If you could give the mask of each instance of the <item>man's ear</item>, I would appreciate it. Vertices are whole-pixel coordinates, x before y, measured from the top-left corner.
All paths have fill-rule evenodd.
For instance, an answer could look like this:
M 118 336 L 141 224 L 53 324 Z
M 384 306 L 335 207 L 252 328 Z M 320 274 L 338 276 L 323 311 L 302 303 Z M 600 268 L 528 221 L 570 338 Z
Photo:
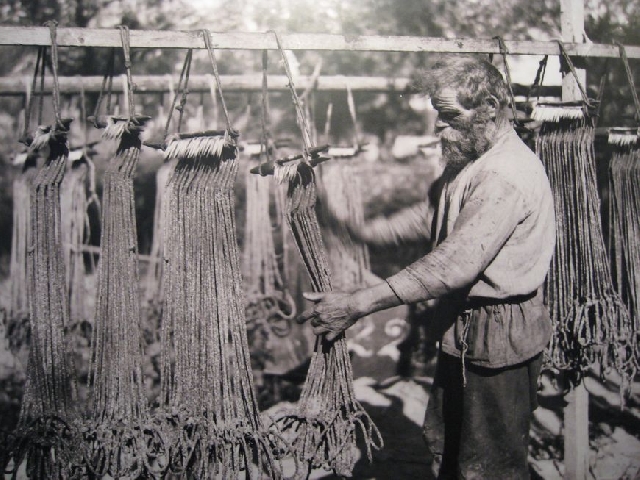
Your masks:
M 492 95 L 490 95 L 485 98 L 483 102 L 484 104 L 487 108 L 490 114 L 491 118 L 496 118 L 497 114 L 500 109 L 500 103 L 496 97 Z

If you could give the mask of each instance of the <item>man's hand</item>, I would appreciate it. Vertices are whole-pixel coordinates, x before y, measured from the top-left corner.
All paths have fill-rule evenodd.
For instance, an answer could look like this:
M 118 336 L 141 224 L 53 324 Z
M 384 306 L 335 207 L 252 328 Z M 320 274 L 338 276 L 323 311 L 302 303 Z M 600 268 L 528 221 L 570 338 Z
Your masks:
M 374 312 L 399 305 L 403 302 L 384 280 L 376 285 L 362 288 L 351 293 L 337 292 L 304 293 L 305 298 L 315 303 L 312 309 L 305 310 L 295 320 L 301 324 L 309 320 L 313 328 L 313 332 L 317 335 L 326 333 L 326 339 L 333 342 L 341 333 L 352 325 L 359 319 Z
M 312 308 L 306 310 L 299 315 L 295 320 L 301 324 L 309 320 L 315 335 L 326 334 L 327 341 L 333 341 L 344 331 L 355 323 L 363 315 L 358 312 L 353 294 L 338 292 L 321 292 L 317 293 L 304 293 L 304 297 L 315 304 Z

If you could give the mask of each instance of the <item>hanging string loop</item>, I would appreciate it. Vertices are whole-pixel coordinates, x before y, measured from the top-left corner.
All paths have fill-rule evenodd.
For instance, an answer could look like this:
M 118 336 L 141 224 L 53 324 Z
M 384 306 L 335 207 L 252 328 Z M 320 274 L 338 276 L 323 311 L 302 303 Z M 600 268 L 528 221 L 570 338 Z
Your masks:
M 513 92 L 512 83 L 509 66 L 507 61 L 508 49 L 502 37 L 500 36 L 492 37 L 497 40 L 502 57 L 504 65 L 506 77 L 506 81 L 509 93 L 514 125 L 518 125 L 520 123 L 518 120 L 515 97 Z
M 625 47 L 621 43 L 616 41 L 615 43 L 618 47 L 620 52 L 620 56 L 623 62 L 633 99 L 635 108 L 635 119 L 640 125 L 640 100 L 639 100 L 634 81 L 633 74 L 631 71 L 626 53 Z
M 233 137 L 238 137 L 239 133 L 231 125 L 229 114 L 224 98 L 221 85 L 217 62 L 215 56 L 213 46 L 212 48 L 210 33 L 208 30 L 201 30 L 202 34 L 206 48 L 207 48 L 215 79 L 221 106 L 222 106 L 228 133 Z
M 313 143 L 311 137 L 310 129 L 302 104 L 296 91 L 290 66 L 278 34 L 273 30 L 269 30 L 269 33 L 273 33 L 279 50 L 281 54 L 286 74 L 289 82 L 288 84 L 296 111 L 297 122 L 302 134 L 304 148 L 303 149 L 303 160 L 305 163 L 309 163 L 311 159 L 311 154 L 310 152 L 313 147 Z

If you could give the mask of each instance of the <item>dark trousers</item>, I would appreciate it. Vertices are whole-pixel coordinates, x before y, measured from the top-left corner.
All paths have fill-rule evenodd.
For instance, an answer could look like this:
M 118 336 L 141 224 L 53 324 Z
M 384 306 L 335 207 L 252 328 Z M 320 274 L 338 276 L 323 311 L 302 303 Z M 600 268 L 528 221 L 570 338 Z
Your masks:
M 442 457 L 438 479 L 529 479 L 528 458 L 529 430 L 532 413 L 537 406 L 537 382 L 542 363 L 542 353 L 518 365 L 497 369 L 487 368 L 466 364 L 463 372 L 460 359 L 440 352 L 434 382 L 425 417 L 424 428 L 424 437 L 432 454 Z

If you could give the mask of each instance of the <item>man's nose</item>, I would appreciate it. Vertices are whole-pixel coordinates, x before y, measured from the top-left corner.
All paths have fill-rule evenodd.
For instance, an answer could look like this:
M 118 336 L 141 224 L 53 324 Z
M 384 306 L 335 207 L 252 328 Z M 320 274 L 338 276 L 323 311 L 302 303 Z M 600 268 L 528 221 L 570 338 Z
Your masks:
M 442 132 L 442 131 L 450 126 L 447 122 L 441 121 L 443 120 L 438 119 L 435 124 L 435 133 L 438 134 Z

